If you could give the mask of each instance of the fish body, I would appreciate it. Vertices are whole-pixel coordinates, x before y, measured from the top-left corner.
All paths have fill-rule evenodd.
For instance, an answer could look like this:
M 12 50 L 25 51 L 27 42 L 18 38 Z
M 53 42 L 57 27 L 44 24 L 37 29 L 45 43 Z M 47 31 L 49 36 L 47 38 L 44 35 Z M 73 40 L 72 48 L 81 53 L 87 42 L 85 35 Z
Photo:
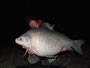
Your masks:
M 35 54 L 39 56 L 50 57 L 51 57 L 61 52 L 63 48 L 67 48 L 67 50 L 72 50 L 72 48 L 76 50 L 75 51 L 81 55 L 83 54 L 81 48 L 80 49 L 81 46 L 84 42 L 84 40 L 73 40 L 66 36 L 60 33 L 49 29 L 45 27 L 41 27 L 39 28 L 28 30 L 26 33 L 22 34 L 19 38 L 15 38 L 17 39 L 15 40 L 17 44 L 22 45 L 27 49 L 32 48 L 34 53 Z

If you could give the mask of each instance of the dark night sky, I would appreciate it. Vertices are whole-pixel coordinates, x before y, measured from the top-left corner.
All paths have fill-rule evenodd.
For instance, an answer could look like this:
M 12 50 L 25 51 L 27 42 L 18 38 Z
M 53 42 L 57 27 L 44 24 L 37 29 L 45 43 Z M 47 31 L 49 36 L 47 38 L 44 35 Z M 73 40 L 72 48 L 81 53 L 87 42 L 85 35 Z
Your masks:
M 3 42 L 7 42 L 7 44 L 11 44 L 14 43 L 14 38 L 18 36 L 24 32 L 29 29 L 29 27 L 25 22 L 25 18 L 28 16 L 33 16 L 39 19 L 42 19 L 43 21 L 47 21 L 51 24 L 55 24 L 55 30 L 58 31 L 59 31 L 65 34 L 74 39 L 86 39 L 87 41 L 89 35 L 89 31 L 88 16 L 88 9 L 87 4 L 89 3 L 82 1 L 83 2 L 79 1 L 68 1 L 66 2 L 62 1 L 60 2 L 59 0 L 57 1 L 45 1 L 47 0 L 43 1 L 44 0 L 38 1 L 40 0 L 36 1 L 32 0 L 28 1 L 22 1 L 14 0 L 11 2 L 10 0 L 8 3 L 8 29 L 9 27 L 8 32 L 8 42 L 7 40 Z

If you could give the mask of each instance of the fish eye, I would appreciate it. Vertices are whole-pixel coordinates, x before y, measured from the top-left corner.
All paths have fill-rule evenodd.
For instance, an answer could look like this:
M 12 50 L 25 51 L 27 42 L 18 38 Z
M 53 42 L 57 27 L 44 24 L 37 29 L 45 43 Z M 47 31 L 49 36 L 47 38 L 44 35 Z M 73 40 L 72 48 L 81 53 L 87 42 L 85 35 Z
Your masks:
M 22 41 L 23 41 L 23 38 L 18 39 Z

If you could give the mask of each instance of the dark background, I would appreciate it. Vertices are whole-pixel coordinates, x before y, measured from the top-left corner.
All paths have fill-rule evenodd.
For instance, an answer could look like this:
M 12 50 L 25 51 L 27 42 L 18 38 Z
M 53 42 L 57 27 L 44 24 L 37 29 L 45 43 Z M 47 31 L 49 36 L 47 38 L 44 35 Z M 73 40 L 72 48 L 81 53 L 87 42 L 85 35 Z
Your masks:
M 10 44 L 10 45 L 15 43 L 14 40 L 17 37 L 21 34 L 25 32 L 25 31 L 29 29 L 29 27 L 27 23 L 26 25 L 25 18 L 28 16 L 33 16 L 39 19 L 43 19 L 41 20 L 49 22 L 52 26 L 52 24 L 55 24 L 55 30 L 61 32 L 65 34 L 73 39 L 86 39 L 84 40 L 89 41 L 89 33 L 90 29 L 89 31 L 88 15 L 88 2 L 86 1 L 62 1 L 56 0 L 58 1 L 51 1 L 53 0 L 48 1 L 44 0 L 46 1 L 41 0 L 35 1 L 37 0 L 28 0 L 30 1 L 25 0 L 25 1 L 14 0 L 12 1 L 8 1 L 8 27 L 7 29 L 8 39 L 7 41 L 4 37 L 3 40 L 1 43 L 2 44 Z M 5 32 L 4 34 L 6 35 Z
M 55 63 L 56 65 L 59 64 L 60 66 L 63 65 L 68 68 L 89 68 L 90 66 L 90 44 L 88 44 L 90 41 L 90 36 L 89 38 L 90 32 L 90 26 L 88 22 L 88 1 L 84 0 L 86 1 L 81 0 L 83 1 L 76 0 L 74 1 L 69 1 L 61 0 L 63 1 L 57 0 L 53 0 L 55 1 L 49 0 L 23 0 L 8 0 L 8 2 L 4 1 L 4 3 L 1 7 L 3 7 L 3 9 L 5 9 L 4 6 L 9 8 L 8 9 L 8 19 L 9 20 L 5 20 L 7 19 L 7 15 L 5 15 L 3 14 L 7 13 L 6 9 L 5 12 L 1 13 L 4 17 L 4 19 L 1 23 L 0 21 L 1 26 L 3 27 L 0 32 L 1 35 L 0 39 L 0 64 L 0 68 L 11 68 L 15 67 L 29 64 L 27 61 L 27 58 L 24 56 L 23 56 L 25 52 L 25 48 L 24 50 L 21 46 L 18 46 L 15 42 L 15 38 L 16 38 L 25 32 L 30 28 L 26 22 L 25 19 L 27 16 L 32 16 L 38 18 L 36 19 L 41 19 L 48 22 L 52 25 L 53 24 L 55 24 L 55 28 L 54 26 L 55 31 L 61 32 L 62 33 L 66 35 L 72 39 L 82 39 L 86 40 L 86 44 L 82 46 L 83 56 L 79 56 L 78 54 L 73 51 L 68 52 L 68 51 L 64 53 L 60 53 L 60 55 Z M 8 5 L 4 4 L 6 3 L 8 3 Z M 3 24 L 5 25 L 3 26 L 2 26 Z M 3 18 L 2 15 L 1 17 Z M 2 23 L 3 21 L 4 23 Z M 5 21 L 7 22 L 4 22 Z

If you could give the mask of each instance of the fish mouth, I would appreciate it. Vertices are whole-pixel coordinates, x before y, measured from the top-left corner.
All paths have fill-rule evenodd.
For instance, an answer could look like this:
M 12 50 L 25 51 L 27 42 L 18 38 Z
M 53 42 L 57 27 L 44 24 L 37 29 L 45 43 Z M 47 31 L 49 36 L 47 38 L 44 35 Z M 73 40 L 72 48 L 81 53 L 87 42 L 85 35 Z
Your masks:
M 17 44 L 22 46 L 22 43 L 20 42 L 19 41 L 16 37 L 15 42 L 16 44 L 17 42 Z
M 18 43 L 17 37 L 15 40 L 16 43 Z

